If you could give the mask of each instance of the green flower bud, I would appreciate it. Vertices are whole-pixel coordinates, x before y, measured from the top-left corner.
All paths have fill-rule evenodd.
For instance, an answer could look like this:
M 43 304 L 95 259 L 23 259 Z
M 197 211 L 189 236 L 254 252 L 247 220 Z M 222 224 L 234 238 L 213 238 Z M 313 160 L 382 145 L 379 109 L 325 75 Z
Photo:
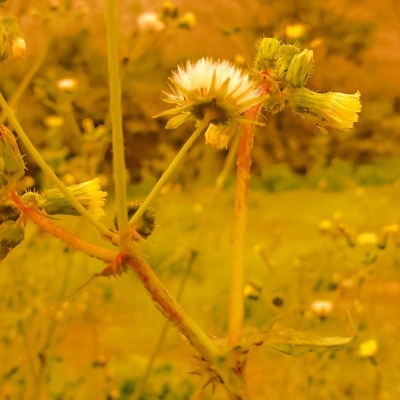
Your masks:
M 273 38 L 263 38 L 259 46 L 258 51 L 255 62 L 254 67 L 256 70 L 261 71 L 265 70 L 273 66 L 279 54 L 280 43 L 277 39 Z
M 96 218 L 99 218 L 104 215 L 103 207 L 104 205 L 104 198 L 106 197 L 107 193 L 100 190 L 99 178 L 86 182 L 69 186 L 67 188 L 68 190 L 82 205 L 86 209 Z M 37 207 L 44 210 L 47 214 L 52 215 L 60 214 L 67 215 L 75 215 L 79 216 L 80 214 L 70 203 L 69 201 L 62 193 L 59 189 L 50 189 L 44 191 L 37 203 Z
M 313 62 L 313 51 L 305 49 L 299 54 L 295 54 L 287 70 L 286 75 L 286 81 L 290 86 L 300 88 L 304 86 L 308 78 L 312 72 L 314 63 Z
M 283 79 L 285 76 L 290 64 L 292 60 L 295 55 L 300 53 L 300 49 L 296 46 L 292 45 L 282 45 L 280 48 L 280 55 L 276 63 L 276 68 L 278 76 L 276 77 L 279 79 Z
M 0 190 L 9 188 L 15 185 L 16 182 L 23 177 L 25 168 L 24 162 L 19 150 L 15 137 L 4 125 L 0 125 Z
M 145 239 L 150 236 L 156 226 L 155 221 L 155 213 L 154 208 L 150 207 L 146 209 L 143 215 L 140 219 L 135 226 L 136 231 Z M 142 204 L 138 202 L 134 202 L 128 205 L 128 218 L 130 219 L 136 212 Z M 118 225 L 117 216 L 114 216 L 114 226 L 118 231 Z
M 338 129 L 345 130 L 352 129 L 354 122 L 358 122 L 358 114 L 361 110 L 360 95 L 358 91 L 353 94 L 346 94 L 334 92 L 322 93 L 318 93 L 305 88 L 301 88 L 292 92 L 289 97 L 289 103 L 293 112 L 303 118 L 308 119 L 319 127 L 326 134 L 325 126 L 329 126 Z
M 14 17 L 0 17 L 0 62 L 7 59 L 20 58 L 24 58 L 26 51 L 26 45 L 22 34 L 17 21 Z
M 0 263 L 6 257 L 11 250 L 21 243 L 24 238 L 24 229 L 18 223 L 18 225 L 13 221 L 6 221 L 0 225 Z

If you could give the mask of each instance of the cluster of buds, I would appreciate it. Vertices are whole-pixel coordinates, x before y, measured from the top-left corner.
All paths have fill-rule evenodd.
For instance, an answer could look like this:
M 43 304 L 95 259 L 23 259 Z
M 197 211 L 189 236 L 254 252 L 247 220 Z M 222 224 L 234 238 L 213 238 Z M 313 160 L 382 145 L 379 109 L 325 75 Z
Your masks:
M 336 92 L 318 93 L 304 87 L 314 68 L 313 51 L 306 49 L 302 50 L 294 45 L 286 45 L 273 38 L 264 38 L 260 43 L 254 66 L 255 71 L 270 88 L 270 94 L 263 104 L 266 111 L 273 113 L 279 112 L 288 104 L 295 114 L 312 122 L 324 133 L 326 133 L 325 126 L 343 130 L 347 130 L 353 127 L 354 122 L 358 121 L 358 114 L 361 110 L 360 93 L 346 94 Z
M 16 19 L 12 17 L 0 17 L 0 62 L 9 59 L 24 58 L 26 53 L 26 44 Z

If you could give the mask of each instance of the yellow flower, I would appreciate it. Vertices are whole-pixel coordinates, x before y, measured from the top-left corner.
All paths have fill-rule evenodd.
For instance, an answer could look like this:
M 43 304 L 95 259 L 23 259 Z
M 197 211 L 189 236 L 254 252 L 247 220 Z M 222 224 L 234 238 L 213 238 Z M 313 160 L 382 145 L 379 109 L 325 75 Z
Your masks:
M 356 240 L 359 245 L 369 246 L 370 245 L 377 245 L 378 241 L 378 238 L 376 234 L 372 232 L 362 232 L 364 233 L 360 233 L 357 237 Z
M 187 62 L 186 67 L 180 67 L 169 77 L 171 92 L 164 92 L 164 101 L 175 104 L 175 108 L 165 111 L 155 117 L 178 114 L 167 123 L 166 129 L 173 129 L 190 120 L 200 121 L 207 118 L 211 124 L 206 134 L 207 141 L 218 148 L 227 147 L 229 140 L 233 135 L 238 123 L 242 122 L 259 124 L 245 119 L 242 114 L 251 107 L 263 101 L 265 97 L 260 95 L 256 89 L 256 83 L 252 81 L 250 77 L 228 61 L 219 61 L 215 62 L 208 58 L 203 58 L 195 63 Z M 222 135 L 219 139 L 214 135 Z
M 320 93 L 314 92 L 306 88 L 300 88 L 292 92 L 289 97 L 289 103 L 294 113 L 299 115 L 303 118 L 309 119 L 321 129 L 325 133 L 324 126 L 329 126 L 338 129 L 345 130 L 352 129 L 354 122 L 358 122 L 358 114 L 361 110 L 360 95 L 358 91 L 353 94 L 347 94 L 336 92 Z
M 99 218 L 104 215 L 103 207 L 107 193 L 100 190 L 99 178 L 96 178 L 90 181 L 73 185 L 67 187 L 68 191 L 96 218 Z M 47 214 L 52 215 L 60 214 L 69 215 L 81 215 L 70 203 L 68 199 L 63 195 L 59 189 L 48 189 L 50 190 L 45 190 L 37 201 L 37 207 L 44 210 Z
M 373 339 L 369 339 L 371 340 L 367 340 L 360 343 L 358 351 L 358 355 L 363 358 L 368 358 L 372 357 L 377 353 L 378 347 L 377 341 Z

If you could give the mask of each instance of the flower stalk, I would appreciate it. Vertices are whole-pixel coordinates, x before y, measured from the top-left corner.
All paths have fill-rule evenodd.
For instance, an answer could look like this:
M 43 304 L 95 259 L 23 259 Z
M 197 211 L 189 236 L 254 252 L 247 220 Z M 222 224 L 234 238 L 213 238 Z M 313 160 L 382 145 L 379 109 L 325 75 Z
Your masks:
M 120 240 L 119 244 L 122 251 L 129 245 L 130 239 L 127 211 L 127 206 L 126 183 L 127 182 L 124 149 L 124 141 L 122 125 L 121 96 L 121 87 L 119 67 L 118 44 L 116 9 L 115 0 L 106 0 L 107 47 L 108 55 L 109 86 L 110 96 L 110 112 L 112 128 L 112 139 L 113 159 L 115 190 L 117 217 L 120 236 Z

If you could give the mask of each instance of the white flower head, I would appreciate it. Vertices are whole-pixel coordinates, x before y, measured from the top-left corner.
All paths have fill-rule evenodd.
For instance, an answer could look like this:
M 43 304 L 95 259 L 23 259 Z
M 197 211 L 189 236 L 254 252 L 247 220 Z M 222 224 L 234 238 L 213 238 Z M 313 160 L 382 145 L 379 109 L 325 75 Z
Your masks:
M 139 30 L 145 32 L 159 32 L 165 29 L 165 25 L 163 21 L 160 20 L 158 15 L 154 12 L 145 12 L 141 14 L 140 14 L 138 18 L 138 22 Z
M 234 135 L 239 122 L 256 123 L 243 118 L 242 114 L 247 110 L 265 99 L 256 89 L 256 83 L 251 80 L 250 76 L 243 72 L 228 61 L 214 61 L 208 58 L 203 58 L 194 63 L 188 61 L 185 67 L 180 67 L 169 77 L 171 92 L 164 92 L 164 101 L 175 104 L 175 108 L 166 111 L 156 116 L 161 116 L 178 114 L 167 123 L 166 129 L 174 129 L 189 120 L 201 121 L 205 119 L 209 119 L 210 125 L 206 133 L 207 142 L 218 148 L 226 148 L 230 139 Z

